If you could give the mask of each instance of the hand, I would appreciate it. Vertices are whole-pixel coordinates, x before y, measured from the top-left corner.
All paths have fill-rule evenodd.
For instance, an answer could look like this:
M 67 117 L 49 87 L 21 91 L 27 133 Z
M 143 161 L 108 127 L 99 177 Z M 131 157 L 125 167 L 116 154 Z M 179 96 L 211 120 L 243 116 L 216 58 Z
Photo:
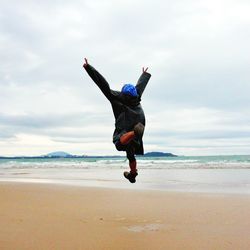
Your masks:
M 84 58 L 84 62 L 83 67 L 86 67 L 88 65 L 88 61 L 87 58 Z
M 146 73 L 148 69 L 148 67 L 146 68 L 143 67 L 142 69 L 143 73 Z

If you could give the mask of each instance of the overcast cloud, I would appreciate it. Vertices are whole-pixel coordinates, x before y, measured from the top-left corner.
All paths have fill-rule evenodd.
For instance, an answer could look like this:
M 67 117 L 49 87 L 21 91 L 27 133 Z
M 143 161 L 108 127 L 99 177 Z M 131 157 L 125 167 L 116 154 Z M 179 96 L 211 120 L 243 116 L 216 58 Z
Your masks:
M 0 0 L 0 147 L 0 155 L 40 155 L 53 151 L 62 150 L 74 154 L 119 154 L 112 143 L 114 120 L 110 105 L 82 68 L 83 58 L 87 57 L 90 63 L 100 71 L 109 82 L 112 89 L 120 89 L 125 82 L 136 82 L 141 73 L 141 66 L 148 66 L 152 77 L 143 96 L 142 102 L 147 120 L 145 136 L 145 151 L 159 150 L 182 155 L 241 154 L 249 154 L 250 144 L 250 76 L 249 72 L 250 60 L 250 2 L 245 0 L 233 1 L 209 1 L 187 0 L 167 1 L 159 0 L 149 1 L 115 0 L 103 1 L 99 0 L 85 1 L 36 1 Z

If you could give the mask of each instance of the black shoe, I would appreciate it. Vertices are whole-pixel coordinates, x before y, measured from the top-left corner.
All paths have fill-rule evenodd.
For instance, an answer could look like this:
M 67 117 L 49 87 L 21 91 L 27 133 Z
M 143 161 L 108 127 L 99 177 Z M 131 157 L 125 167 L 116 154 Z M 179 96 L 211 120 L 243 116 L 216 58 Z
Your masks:
M 131 183 L 135 183 L 136 181 L 136 179 L 135 179 L 138 174 L 137 172 L 135 173 L 133 173 L 125 171 L 124 173 L 124 177 L 130 181 Z
M 140 123 L 137 123 L 134 127 L 134 132 L 137 138 L 138 137 L 142 137 L 144 132 L 144 125 L 143 124 L 139 122 Z

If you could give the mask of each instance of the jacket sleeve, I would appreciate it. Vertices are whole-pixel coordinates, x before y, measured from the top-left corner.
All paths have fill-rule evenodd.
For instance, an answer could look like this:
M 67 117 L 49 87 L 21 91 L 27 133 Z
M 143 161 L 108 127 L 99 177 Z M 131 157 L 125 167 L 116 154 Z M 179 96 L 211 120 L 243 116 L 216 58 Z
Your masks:
M 102 75 L 92 66 L 88 64 L 86 67 L 84 67 L 88 74 L 101 90 L 106 97 L 107 99 L 111 101 L 111 98 L 112 96 L 110 87 L 108 83 Z
M 144 92 L 144 88 L 145 89 L 148 82 L 151 76 L 152 75 L 147 72 L 143 72 L 138 81 L 136 85 L 137 93 L 138 91 L 139 96 L 142 96 L 142 93 Z

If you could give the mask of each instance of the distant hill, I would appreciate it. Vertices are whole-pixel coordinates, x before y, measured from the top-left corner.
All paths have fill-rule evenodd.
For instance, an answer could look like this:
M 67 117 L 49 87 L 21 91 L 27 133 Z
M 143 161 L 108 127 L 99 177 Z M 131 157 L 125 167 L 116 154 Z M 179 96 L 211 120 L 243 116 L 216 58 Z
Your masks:
M 47 157 L 54 157 L 58 158 L 58 157 L 75 158 L 84 157 L 89 158 L 98 157 L 111 157 L 109 158 L 118 157 L 125 157 L 123 156 L 97 156 L 99 155 L 93 156 L 88 156 L 86 155 L 82 156 L 72 155 L 68 153 L 61 151 L 56 151 L 58 152 L 53 152 L 46 155 L 44 156 Z M 149 153 L 145 153 L 142 157 L 175 157 L 178 156 L 171 153 L 157 152 L 156 152 L 147 152 Z
M 37 156 L 14 156 L 10 157 L 0 156 L 0 159 L 33 159 L 40 158 L 38 159 L 49 158 L 123 158 L 125 157 L 124 153 L 123 155 L 119 155 L 111 156 L 112 155 L 101 156 L 95 155 L 97 156 L 79 155 L 72 155 L 66 152 L 62 151 L 55 151 L 57 152 L 52 152 L 45 155 Z M 155 152 L 149 152 L 139 157 L 176 157 L 178 156 L 171 153 Z
M 44 156 L 46 157 L 72 157 L 72 155 L 68 153 L 61 151 L 55 151 L 57 152 L 52 152 L 47 154 L 47 155 Z
M 145 157 L 176 157 L 178 156 L 171 153 L 157 152 L 147 152 L 149 153 L 145 153 L 144 156 Z

